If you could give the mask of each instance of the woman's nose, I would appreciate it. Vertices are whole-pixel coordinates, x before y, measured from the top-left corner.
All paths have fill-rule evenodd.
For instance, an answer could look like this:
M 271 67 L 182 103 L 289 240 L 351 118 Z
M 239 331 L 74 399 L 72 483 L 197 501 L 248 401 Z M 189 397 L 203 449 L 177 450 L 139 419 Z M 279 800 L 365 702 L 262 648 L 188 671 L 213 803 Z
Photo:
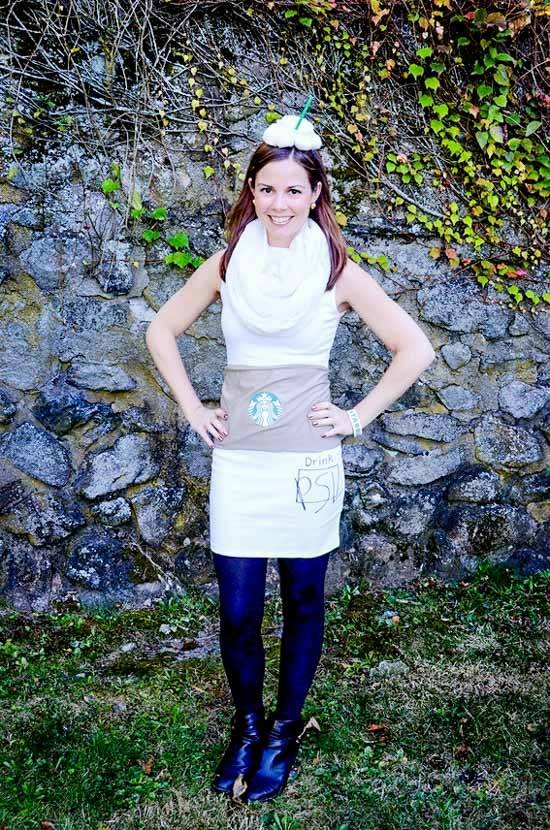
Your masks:
M 282 209 L 286 207 L 286 194 L 283 193 L 279 194 L 274 194 L 273 207 L 277 209 Z

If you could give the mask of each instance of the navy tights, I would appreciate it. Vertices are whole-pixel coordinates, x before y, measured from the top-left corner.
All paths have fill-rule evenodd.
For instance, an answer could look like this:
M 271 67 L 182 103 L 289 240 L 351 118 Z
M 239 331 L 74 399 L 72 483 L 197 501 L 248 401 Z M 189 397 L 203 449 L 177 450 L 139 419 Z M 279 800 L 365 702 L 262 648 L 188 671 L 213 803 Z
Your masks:
M 236 709 L 245 713 L 255 711 L 263 703 L 263 687 L 265 668 L 265 656 L 261 632 L 264 609 L 267 559 L 228 556 L 212 553 L 220 590 L 220 644 L 222 660 Z M 276 717 L 282 719 L 299 719 L 321 655 L 324 632 L 324 581 L 330 553 L 312 558 L 277 558 L 283 613 L 283 630 L 281 644 Z

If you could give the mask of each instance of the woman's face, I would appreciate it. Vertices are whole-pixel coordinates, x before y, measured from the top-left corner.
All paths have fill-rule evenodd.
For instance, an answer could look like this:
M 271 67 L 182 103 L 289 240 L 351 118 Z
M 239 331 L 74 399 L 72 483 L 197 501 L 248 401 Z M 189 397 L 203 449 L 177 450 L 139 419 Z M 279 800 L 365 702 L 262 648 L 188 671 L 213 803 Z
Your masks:
M 289 247 L 292 240 L 300 230 L 308 218 L 311 205 L 319 195 L 321 188 L 321 183 L 316 184 L 315 191 L 311 188 L 306 170 L 297 162 L 290 158 L 271 162 L 260 169 L 256 176 L 254 187 L 251 178 L 249 182 L 255 201 L 255 208 L 257 216 L 266 228 L 269 245 L 280 247 Z

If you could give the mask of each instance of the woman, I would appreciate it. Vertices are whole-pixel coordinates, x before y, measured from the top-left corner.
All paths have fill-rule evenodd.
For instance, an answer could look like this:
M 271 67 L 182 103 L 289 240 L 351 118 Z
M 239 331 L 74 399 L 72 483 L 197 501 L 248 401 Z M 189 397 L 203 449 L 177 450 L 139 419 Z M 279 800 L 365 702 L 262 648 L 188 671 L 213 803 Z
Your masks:
M 313 125 L 302 117 L 286 116 L 267 128 L 251 159 L 242 191 L 227 220 L 228 246 L 207 259 L 159 311 L 145 334 L 148 348 L 190 424 L 213 451 L 210 496 L 210 543 L 220 591 L 220 643 L 222 658 L 235 705 L 230 740 L 211 783 L 215 790 L 251 801 L 270 800 L 285 787 L 302 735 L 308 727 L 300 715 L 321 655 L 324 630 L 324 582 L 330 551 L 339 546 L 339 523 L 345 489 L 340 442 L 345 436 L 356 434 L 402 395 L 431 363 L 435 354 L 423 331 L 404 310 L 387 296 L 377 282 L 346 256 L 345 243 L 333 214 L 326 174 L 318 150 L 322 143 Z M 338 322 L 347 309 L 354 309 L 395 356 L 377 386 L 350 411 L 330 402 L 328 360 Z M 219 296 L 222 302 L 222 326 L 228 354 L 219 408 L 205 408 L 193 390 L 175 341 Z M 276 710 L 266 719 L 263 703 L 264 653 L 261 634 L 267 558 L 277 558 L 284 618 Z

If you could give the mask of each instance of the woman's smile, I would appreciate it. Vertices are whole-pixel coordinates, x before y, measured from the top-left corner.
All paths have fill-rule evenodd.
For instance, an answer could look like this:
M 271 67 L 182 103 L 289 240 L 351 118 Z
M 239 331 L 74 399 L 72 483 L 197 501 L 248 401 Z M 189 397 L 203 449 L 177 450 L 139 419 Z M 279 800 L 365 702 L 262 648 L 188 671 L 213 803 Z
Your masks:
M 284 225 L 288 224 L 293 217 L 291 216 L 277 216 L 268 214 L 269 219 L 276 225 Z

